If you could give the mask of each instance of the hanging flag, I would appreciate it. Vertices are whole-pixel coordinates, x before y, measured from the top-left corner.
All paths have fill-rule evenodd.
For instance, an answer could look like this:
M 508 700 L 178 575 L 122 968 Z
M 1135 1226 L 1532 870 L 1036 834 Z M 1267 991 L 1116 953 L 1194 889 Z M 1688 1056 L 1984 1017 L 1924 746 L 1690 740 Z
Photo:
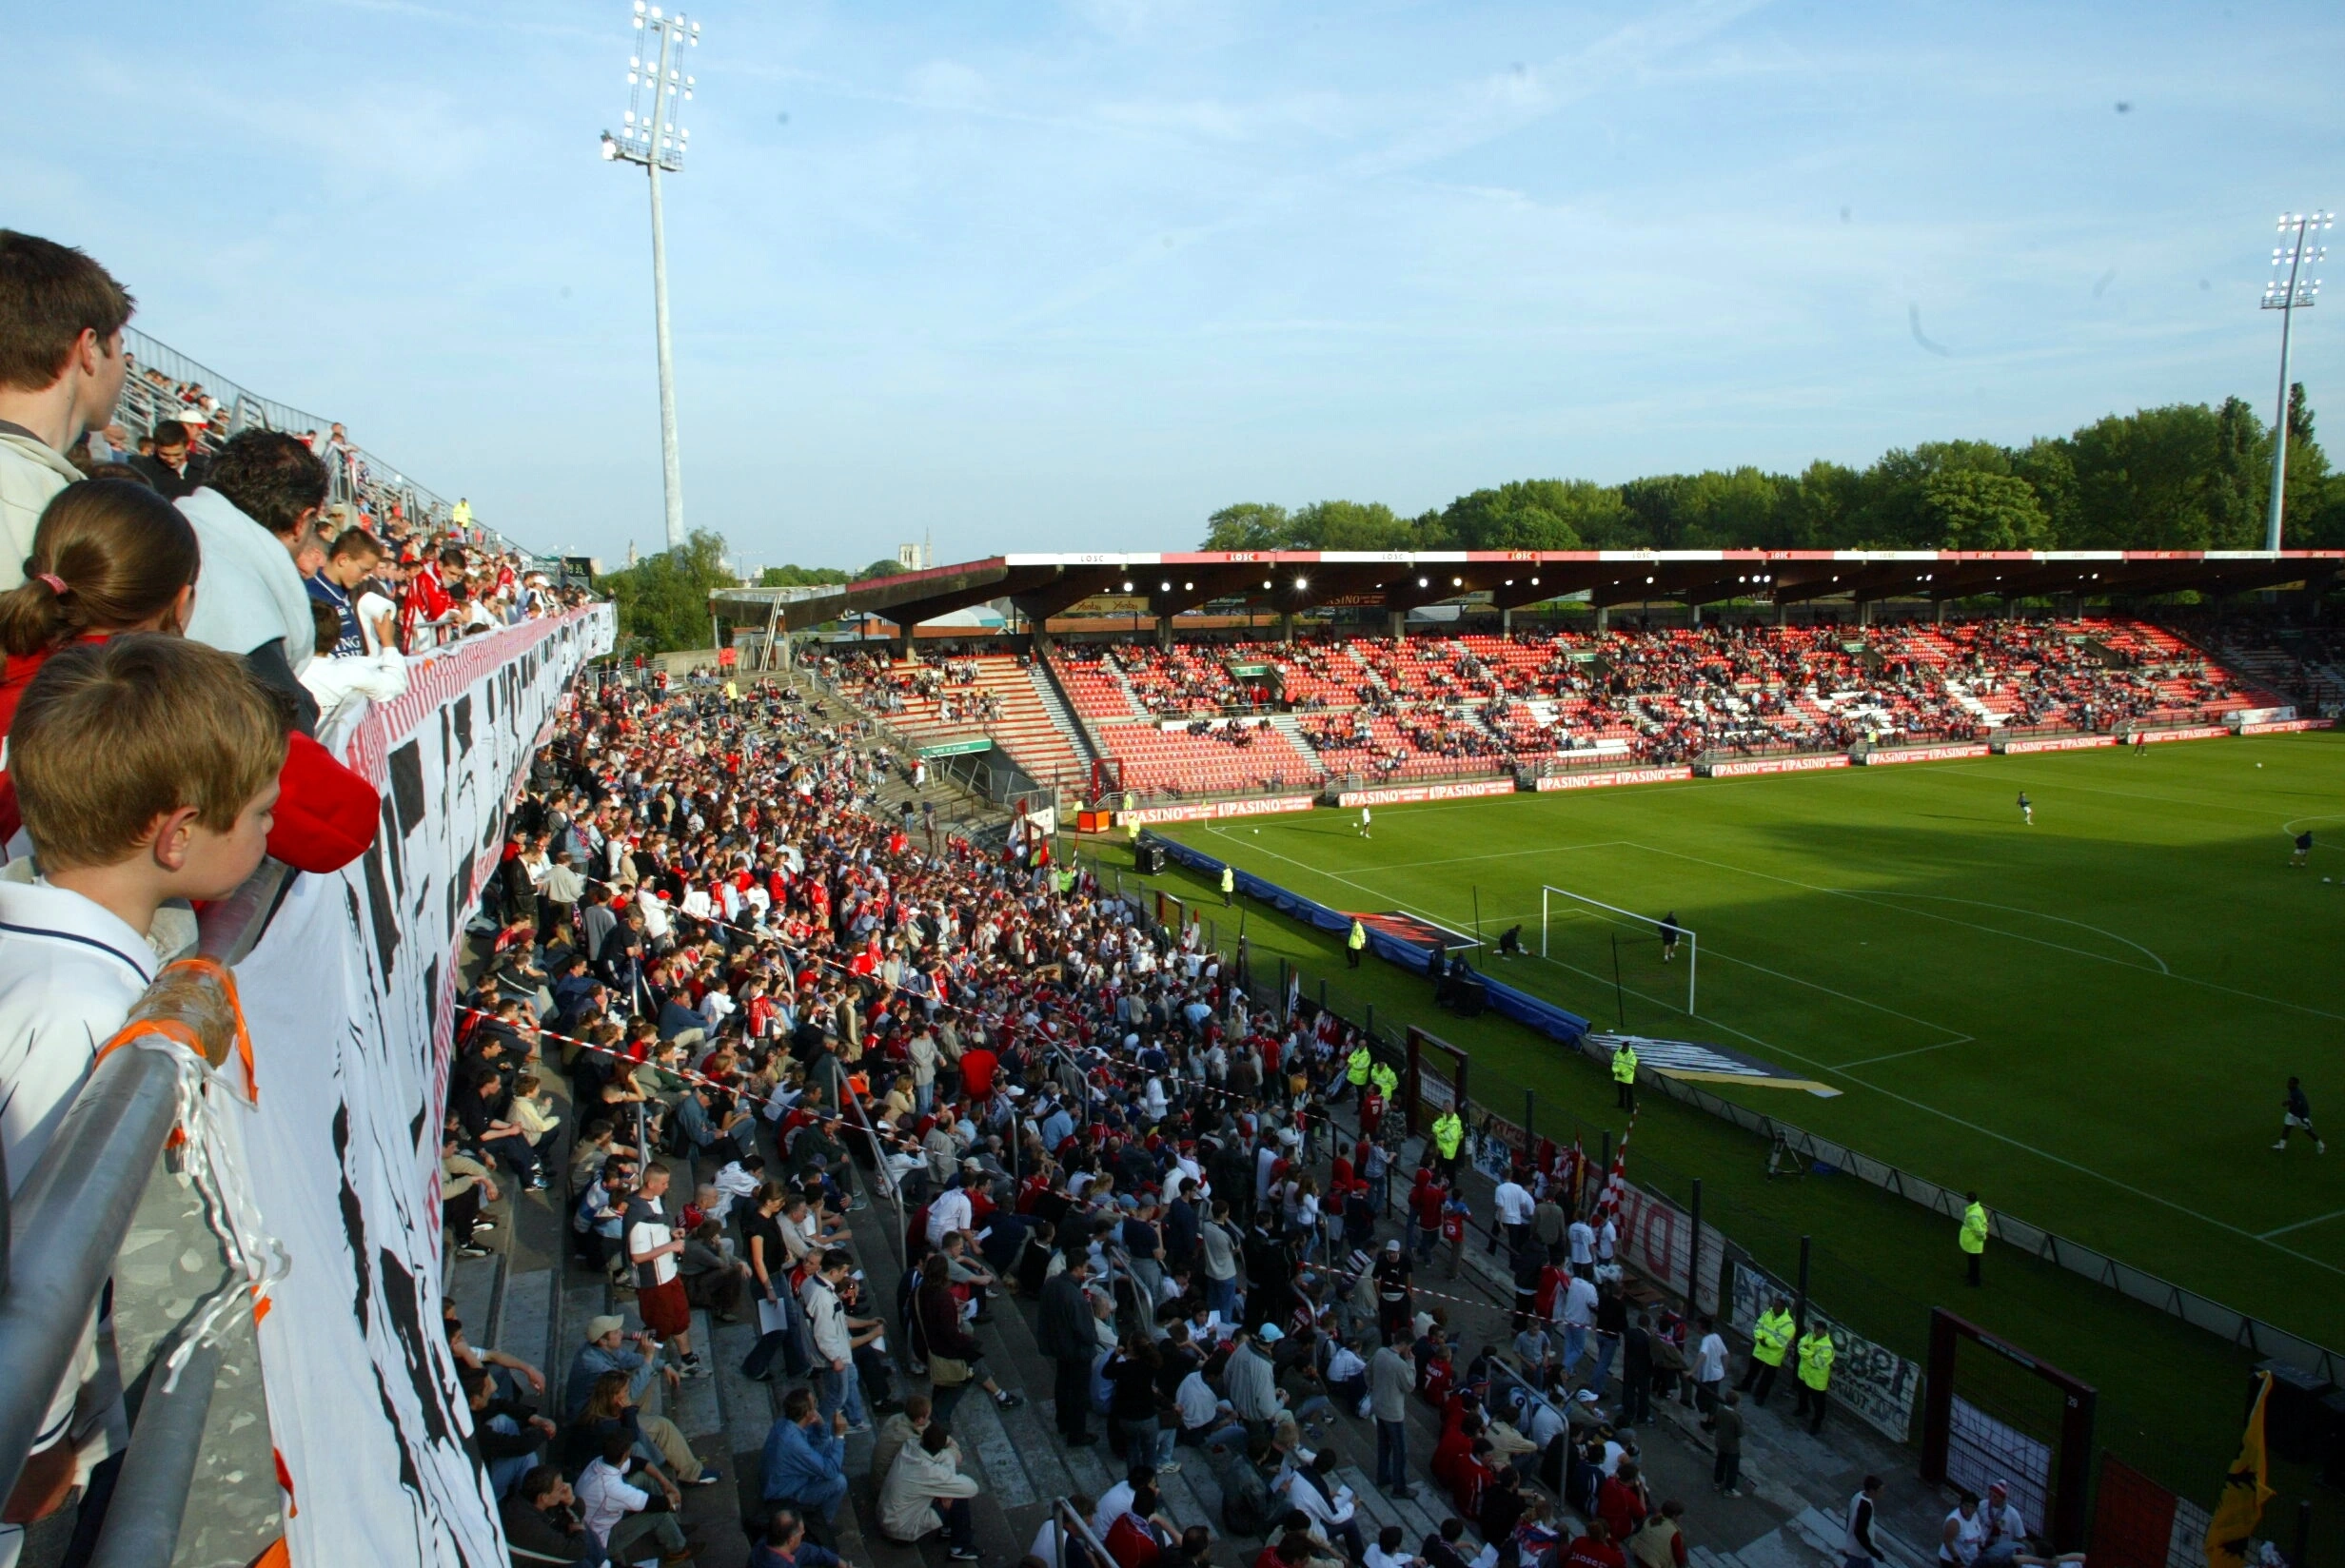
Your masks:
M 1597 1222 L 1617 1218 L 1625 1200 L 1626 1180 L 1625 1175 L 1626 1151 L 1634 1128 L 1633 1115 L 1617 1147 L 1597 1212 Z
M 2238 1459 L 2225 1479 L 2223 1490 L 2213 1512 L 2205 1541 L 2205 1554 L 2209 1568 L 2242 1568 L 2250 1537 L 2254 1535 L 2266 1503 L 2276 1495 L 2268 1483 L 2268 1461 L 2265 1443 L 2266 1404 L 2272 1384 L 2272 1373 L 2263 1372 L 2248 1419 Z
M 1290 1022 L 1293 1019 L 1299 1008 L 1300 996 L 1300 972 L 1298 967 L 1289 966 L 1289 981 L 1286 997 L 1285 1015 Z

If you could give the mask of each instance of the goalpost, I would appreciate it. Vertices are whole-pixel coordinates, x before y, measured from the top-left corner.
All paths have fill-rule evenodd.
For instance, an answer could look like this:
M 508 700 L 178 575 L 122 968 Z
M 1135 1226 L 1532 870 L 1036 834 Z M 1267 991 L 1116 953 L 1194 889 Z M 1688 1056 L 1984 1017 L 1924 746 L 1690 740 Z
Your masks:
M 1568 919 L 1574 912 L 1588 914 L 1616 928 L 1626 928 L 1638 933 L 1633 940 L 1662 941 L 1663 918 L 1626 910 L 1553 885 L 1542 885 L 1540 956 L 1548 958 L 1550 918 Z M 1671 927 L 1685 950 L 1687 982 L 1686 1013 L 1695 1014 L 1697 1003 L 1698 932 L 1674 922 Z M 1553 910 L 1559 900 L 1565 906 L 1560 912 Z M 1616 939 L 1623 933 L 1617 930 L 1613 933 Z

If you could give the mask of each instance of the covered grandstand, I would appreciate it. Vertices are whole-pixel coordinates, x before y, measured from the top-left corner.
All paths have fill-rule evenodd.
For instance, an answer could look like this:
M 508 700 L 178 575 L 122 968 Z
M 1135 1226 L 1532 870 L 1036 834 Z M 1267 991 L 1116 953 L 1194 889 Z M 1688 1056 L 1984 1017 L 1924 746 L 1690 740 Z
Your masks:
M 1764 758 L 2226 731 L 2243 723 L 2315 722 L 2345 703 L 2345 671 L 2318 630 L 2217 618 L 2223 597 L 2292 586 L 2317 597 L 2345 559 L 2339 553 L 1480 553 L 1404 556 L 1347 554 L 1008 556 L 833 588 L 728 591 L 713 606 L 761 663 L 815 626 L 839 629 L 816 646 L 817 674 L 911 746 L 940 756 L 990 750 L 989 773 L 1096 799 L 1127 793 L 1154 803 L 1213 796 L 1335 794 L 1481 779 L 1496 787 L 1606 769 L 1749 767 Z M 985 601 L 1015 617 L 1003 629 L 936 622 Z M 2180 593 L 2198 598 L 2154 620 L 2151 601 Z

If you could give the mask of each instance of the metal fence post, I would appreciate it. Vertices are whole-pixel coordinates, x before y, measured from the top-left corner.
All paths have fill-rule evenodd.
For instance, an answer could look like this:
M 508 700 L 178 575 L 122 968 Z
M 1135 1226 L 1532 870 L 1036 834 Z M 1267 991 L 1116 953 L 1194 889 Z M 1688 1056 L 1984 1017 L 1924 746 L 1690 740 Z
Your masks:
M 1699 1315 L 1699 1286 L 1701 1275 L 1703 1181 L 1697 1176 L 1691 1183 L 1689 1214 L 1692 1238 L 1689 1249 L 1689 1272 L 1686 1284 L 1686 1298 L 1689 1315 Z

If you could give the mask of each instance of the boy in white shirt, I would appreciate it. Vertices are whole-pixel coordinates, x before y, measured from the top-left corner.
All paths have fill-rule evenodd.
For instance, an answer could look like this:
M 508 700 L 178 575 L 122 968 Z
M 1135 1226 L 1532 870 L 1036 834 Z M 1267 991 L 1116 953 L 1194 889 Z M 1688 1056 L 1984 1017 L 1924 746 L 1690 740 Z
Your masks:
M 162 965 L 150 933 L 167 901 L 220 899 L 240 886 L 262 861 L 286 749 L 287 714 L 236 657 L 181 637 L 134 633 L 54 655 L 28 686 L 9 735 L 9 764 L 38 873 L 30 883 L 0 882 L 0 1138 L 13 1195 L 36 1166 L 102 1051 Z M 83 1440 L 102 1435 L 104 1411 L 75 1414 L 77 1391 L 96 1366 L 93 1336 L 86 1330 L 76 1363 L 53 1397 L 10 1506 L 19 1519 L 53 1512 L 103 1451 L 82 1455 Z M 14 1562 L 22 1532 L 0 1527 L 0 1563 Z

